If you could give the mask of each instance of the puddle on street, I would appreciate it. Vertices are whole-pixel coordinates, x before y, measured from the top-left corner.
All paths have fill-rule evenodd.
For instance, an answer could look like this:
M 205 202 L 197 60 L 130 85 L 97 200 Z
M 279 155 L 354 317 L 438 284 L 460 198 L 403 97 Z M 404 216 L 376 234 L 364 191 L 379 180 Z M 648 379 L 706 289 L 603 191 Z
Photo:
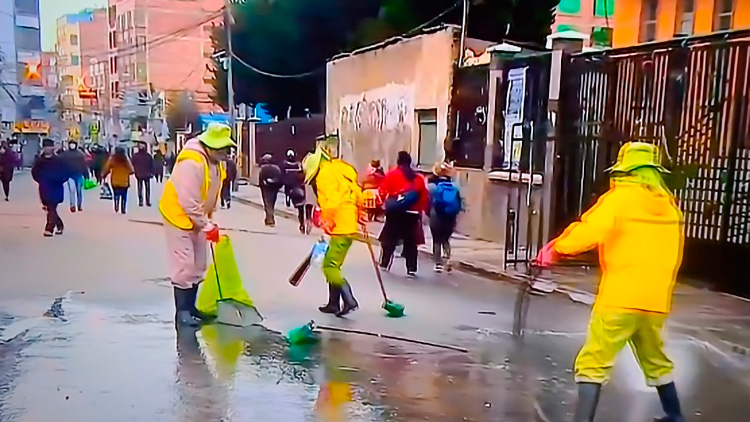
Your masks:
M 479 337 L 467 354 L 370 337 L 323 332 L 319 344 L 290 347 L 282 335 L 258 326 L 243 329 L 217 325 L 175 332 L 170 309 L 117 310 L 74 301 L 61 303 L 65 318 L 49 317 L 0 347 L 0 422 L 75 421 L 241 421 L 254 420 L 305 421 L 505 421 L 512 422 L 569 420 L 576 394 L 570 364 L 582 338 L 532 333 L 520 344 L 499 333 Z M 744 393 L 740 390 L 717 398 L 706 394 L 705 385 L 738 386 L 710 367 L 690 343 L 680 341 L 674 354 L 679 370 L 678 381 L 691 414 L 718 415 L 731 422 L 750 411 L 745 401 L 724 408 L 725 401 Z M 645 389 L 636 363 L 625 358 L 616 366 L 612 385 L 605 390 L 600 411 L 602 420 L 617 422 L 646 419 L 658 413 L 658 402 L 653 391 Z M 0 327 L 14 319 L 0 314 Z M 455 329 L 458 334 L 471 331 L 468 326 Z
M 64 313 L 66 319 L 47 318 L 27 333 L 0 347 L 0 422 L 20 422 L 88 420 L 126 421 L 139 420 L 166 421 L 235 421 L 258 420 L 311 421 L 442 421 L 529 420 L 534 404 L 529 401 L 524 412 L 517 392 L 513 401 L 500 397 L 515 377 L 512 373 L 495 365 L 477 362 L 470 355 L 421 346 L 341 333 L 323 333 L 319 344 L 290 347 L 282 335 L 260 327 L 238 328 L 216 325 L 206 326 L 198 330 L 175 331 L 169 311 L 120 313 L 113 309 L 67 301 L 56 310 Z

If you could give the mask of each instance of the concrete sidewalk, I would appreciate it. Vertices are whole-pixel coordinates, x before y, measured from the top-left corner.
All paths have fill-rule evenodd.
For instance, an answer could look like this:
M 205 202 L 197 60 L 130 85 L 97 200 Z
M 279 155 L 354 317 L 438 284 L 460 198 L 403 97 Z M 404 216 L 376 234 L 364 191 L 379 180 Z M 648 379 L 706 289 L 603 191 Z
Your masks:
M 692 283 L 679 283 L 675 291 L 672 325 L 699 341 L 722 352 L 750 359 L 750 300 L 697 287 Z M 457 233 L 452 240 L 452 260 L 456 268 L 477 274 L 486 278 L 519 284 L 527 279 L 522 266 L 517 269 L 503 267 L 503 248 L 500 244 L 470 238 Z M 598 288 L 599 275 L 598 268 L 578 266 L 574 267 L 562 266 L 546 272 L 535 281 L 534 288 L 540 294 L 563 294 L 575 302 L 588 306 L 592 305 Z M 262 209 L 262 201 L 259 188 L 251 185 L 241 187 L 233 196 L 239 202 Z M 278 216 L 297 219 L 296 210 L 286 207 L 281 194 L 275 211 Z M 420 253 L 432 256 L 432 240 L 428 227 L 425 231 L 426 244 L 419 246 Z M 371 237 L 376 239 L 382 228 L 382 223 L 374 222 L 368 225 Z M 711 329 L 704 329 L 708 323 Z

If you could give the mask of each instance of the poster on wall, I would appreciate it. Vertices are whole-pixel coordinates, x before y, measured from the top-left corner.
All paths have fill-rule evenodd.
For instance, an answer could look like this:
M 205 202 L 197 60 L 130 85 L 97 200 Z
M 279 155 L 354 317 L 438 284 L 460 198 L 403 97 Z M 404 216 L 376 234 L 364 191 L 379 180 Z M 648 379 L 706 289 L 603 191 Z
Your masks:
M 504 154 L 503 169 L 516 171 L 519 169 L 522 149 L 522 125 L 524 118 L 525 98 L 527 75 L 528 67 L 512 69 L 508 72 L 508 85 L 505 112 L 505 126 L 503 143 L 504 147 Z

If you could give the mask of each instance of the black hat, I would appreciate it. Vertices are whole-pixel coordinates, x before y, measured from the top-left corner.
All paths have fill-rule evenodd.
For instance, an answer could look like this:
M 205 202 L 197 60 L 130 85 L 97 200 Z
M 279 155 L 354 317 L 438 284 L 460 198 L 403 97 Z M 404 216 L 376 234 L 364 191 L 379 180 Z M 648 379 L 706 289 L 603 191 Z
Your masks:
M 51 139 L 47 138 L 45 138 L 44 140 L 43 138 L 42 145 L 44 147 L 54 147 L 55 145 L 55 141 Z

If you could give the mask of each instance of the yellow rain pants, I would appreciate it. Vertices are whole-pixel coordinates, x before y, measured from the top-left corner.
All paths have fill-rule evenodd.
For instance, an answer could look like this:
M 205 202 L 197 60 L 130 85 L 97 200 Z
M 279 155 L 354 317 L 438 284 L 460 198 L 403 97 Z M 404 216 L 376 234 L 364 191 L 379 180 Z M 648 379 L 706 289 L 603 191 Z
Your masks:
M 672 376 L 674 365 L 664 352 L 663 333 L 667 314 L 625 309 L 595 308 L 591 316 L 586 341 L 575 360 L 575 379 L 577 383 L 607 383 L 617 355 L 626 344 L 630 344 L 636 358 L 644 373 L 647 385 L 653 387 L 667 384 L 673 381 Z

